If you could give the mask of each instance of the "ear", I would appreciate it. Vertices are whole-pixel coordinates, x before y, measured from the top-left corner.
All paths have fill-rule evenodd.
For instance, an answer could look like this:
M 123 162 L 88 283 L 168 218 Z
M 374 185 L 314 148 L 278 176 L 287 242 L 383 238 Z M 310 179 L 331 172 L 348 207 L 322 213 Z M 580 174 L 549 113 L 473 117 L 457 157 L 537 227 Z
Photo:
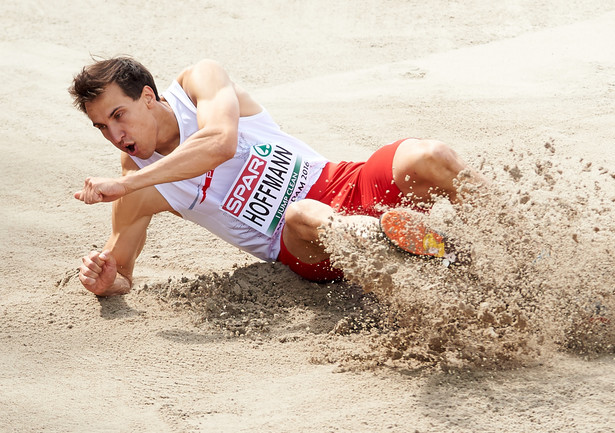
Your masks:
M 142 90 L 141 98 L 143 99 L 148 107 L 151 107 L 156 102 L 156 98 L 155 93 L 151 87 L 146 85 L 145 85 Z

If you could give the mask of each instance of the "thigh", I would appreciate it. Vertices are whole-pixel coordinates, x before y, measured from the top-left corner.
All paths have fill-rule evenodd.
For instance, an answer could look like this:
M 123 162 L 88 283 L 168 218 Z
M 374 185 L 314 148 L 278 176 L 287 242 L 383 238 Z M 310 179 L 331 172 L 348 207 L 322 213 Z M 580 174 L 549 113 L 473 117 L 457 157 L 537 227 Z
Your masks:
M 395 156 L 398 154 L 398 149 L 405 140 L 401 140 L 383 146 L 376 151 L 364 162 L 351 162 L 329 163 L 325 168 L 321 177 L 310 190 L 306 198 L 314 199 L 330 206 L 336 211 L 346 214 L 361 214 L 373 216 L 379 216 L 385 207 L 392 207 L 401 205 L 404 195 L 395 182 L 393 166 Z
M 350 213 L 356 213 L 374 216 L 379 216 L 388 207 L 394 207 L 401 204 L 404 194 L 398 187 L 395 182 L 393 174 L 393 161 L 398 149 L 405 140 L 400 140 L 384 146 L 380 148 L 370 156 L 360 169 L 357 176 L 356 187 L 352 192 L 351 199 L 348 205 Z

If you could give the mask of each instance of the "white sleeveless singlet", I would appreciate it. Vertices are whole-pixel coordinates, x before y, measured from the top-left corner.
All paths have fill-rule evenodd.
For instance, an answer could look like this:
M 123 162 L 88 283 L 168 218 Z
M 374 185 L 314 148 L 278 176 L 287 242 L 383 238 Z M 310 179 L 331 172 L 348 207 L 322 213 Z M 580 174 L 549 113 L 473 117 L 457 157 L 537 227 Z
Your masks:
M 280 250 L 280 239 L 286 207 L 291 202 L 305 198 L 310 188 L 319 177 L 327 160 L 303 142 L 281 131 L 264 108 L 259 114 L 240 118 L 238 126 L 238 146 L 234 157 L 209 172 L 191 179 L 156 185 L 158 190 L 168 202 L 171 207 L 185 219 L 195 222 L 229 243 L 263 260 L 276 260 Z M 180 145 L 198 130 L 195 106 L 178 82 L 174 81 L 162 95 L 172 108 L 178 122 L 180 133 Z M 164 157 L 156 152 L 147 160 L 130 156 L 141 169 Z

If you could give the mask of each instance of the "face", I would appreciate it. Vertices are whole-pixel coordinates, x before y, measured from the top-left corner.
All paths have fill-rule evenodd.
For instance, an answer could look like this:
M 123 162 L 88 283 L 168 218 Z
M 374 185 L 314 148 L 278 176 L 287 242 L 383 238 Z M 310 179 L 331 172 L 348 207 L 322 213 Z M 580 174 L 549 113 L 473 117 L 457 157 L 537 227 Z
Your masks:
M 153 91 L 146 85 L 138 101 L 126 96 L 117 84 L 113 83 L 106 87 L 105 91 L 91 102 L 85 104 L 86 111 L 94 126 L 100 130 L 105 138 L 122 151 L 134 156 L 144 159 L 151 157 L 156 147 L 156 121 L 152 113 L 152 108 L 156 100 Z

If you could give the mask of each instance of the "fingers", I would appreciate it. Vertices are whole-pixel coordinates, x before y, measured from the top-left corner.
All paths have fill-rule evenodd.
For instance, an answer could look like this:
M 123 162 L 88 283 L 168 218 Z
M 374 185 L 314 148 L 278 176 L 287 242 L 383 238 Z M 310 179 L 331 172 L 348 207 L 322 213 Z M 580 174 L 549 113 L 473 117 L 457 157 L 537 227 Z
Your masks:
M 96 278 L 89 277 L 80 272 L 79 275 L 79 279 L 83 286 L 89 289 L 91 287 L 95 285 L 97 280 Z
M 93 252 L 89 255 L 82 258 L 82 260 L 84 269 L 87 269 L 92 271 L 98 273 L 102 272 L 102 266 L 104 265 L 104 261 L 100 257 L 99 252 Z
M 84 186 L 82 190 L 74 194 L 75 198 L 82 201 L 87 204 L 92 204 L 102 202 L 109 202 L 114 201 L 124 196 L 129 193 L 128 188 L 122 184 L 121 179 L 103 178 L 87 178 L 84 183 Z
M 81 191 L 74 193 L 74 198 L 75 198 L 87 204 L 94 204 L 103 201 L 103 194 L 99 190 L 95 183 L 93 178 L 87 177 L 84 182 L 84 187 Z
M 96 251 L 92 251 L 89 255 L 82 258 L 82 264 L 80 268 L 79 277 L 80 281 L 86 286 L 95 284 L 103 270 L 103 267 L 105 263 L 105 259 L 101 257 L 101 253 Z

